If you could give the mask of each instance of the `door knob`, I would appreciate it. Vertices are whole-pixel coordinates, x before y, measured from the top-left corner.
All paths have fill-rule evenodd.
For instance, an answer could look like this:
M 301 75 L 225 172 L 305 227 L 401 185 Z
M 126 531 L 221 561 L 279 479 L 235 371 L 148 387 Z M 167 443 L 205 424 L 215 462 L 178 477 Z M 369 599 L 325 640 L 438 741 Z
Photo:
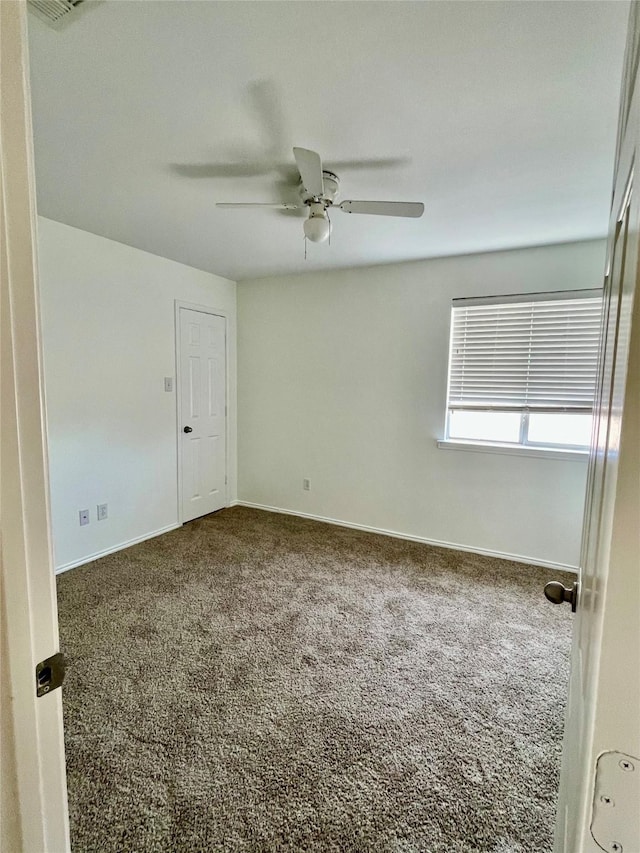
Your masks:
M 560 604 L 566 602 L 571 604 L 572 613 L 576 611 L 578 592 L 578 583 L 574 582 L 571 588 L 566 587 L 561 583 L 557 581 L 551 581 L 546 584 L 544 588 L 544 594 L 549 601 L 555 604 Z
M 186 426 L 183 428 L 183 432 L 186 433 L 190 433 L 193 431 L 191 427 L 190 426 Z

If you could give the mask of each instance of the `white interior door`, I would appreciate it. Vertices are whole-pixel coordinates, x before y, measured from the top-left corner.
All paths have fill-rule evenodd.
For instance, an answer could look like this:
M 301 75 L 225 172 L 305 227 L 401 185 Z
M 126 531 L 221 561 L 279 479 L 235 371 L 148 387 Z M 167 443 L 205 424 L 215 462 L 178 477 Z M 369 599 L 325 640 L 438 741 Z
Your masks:
M 640 196 L 633 178 L 640 151 L 640 104 L 635 80 L 637 76 L 637 53 L 640 34 L 637 23 L 637 7 L 633 7 L 630 23 L 608 252 L 609 273 L 605 282 L 601 360 L 585 513 L 579 596 L 573 640 L 571 680 L 564 743 L 555 850 L 560 853 L 607 850 L 640 851 L 640 811 L 636 808 L 626 815 L 622 807 L 603 806 L 600 798 L 594 796 L 597 758 L 607 752 L 640 756 L 640 559 L 640 452 L 640 301 L 636 293 L 639 270 L 640 226 Z M 608 807 L 605 830 L 597 810 Z M 628 787 L 633 781 L 630 775 L 620 781 Z
M 185 522 L 220 509 L 227 505 L 226 488 L 227 481 L 226 454 L 226 321 L 223 316 L 180 307 L 179 312 L 179 381 L 182 503 L 182 521 Z

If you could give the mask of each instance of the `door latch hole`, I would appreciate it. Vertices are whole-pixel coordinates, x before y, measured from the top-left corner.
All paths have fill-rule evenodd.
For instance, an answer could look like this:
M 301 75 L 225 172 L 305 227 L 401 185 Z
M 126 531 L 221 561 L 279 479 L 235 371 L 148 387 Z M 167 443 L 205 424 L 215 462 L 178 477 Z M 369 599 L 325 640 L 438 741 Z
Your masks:
M 51 667 L 47 666 L 41 670 L 38 674 L 38 686 L 43 687 L 51 682 L 52 674 Z
M 59 652 L 54 655 L 37 664 L 35 673 L 36 681 L 36 692 L 38 697 L 42 696 L 54 690 L 60 686 L 64 679 L 66 662 L 62 653 Z

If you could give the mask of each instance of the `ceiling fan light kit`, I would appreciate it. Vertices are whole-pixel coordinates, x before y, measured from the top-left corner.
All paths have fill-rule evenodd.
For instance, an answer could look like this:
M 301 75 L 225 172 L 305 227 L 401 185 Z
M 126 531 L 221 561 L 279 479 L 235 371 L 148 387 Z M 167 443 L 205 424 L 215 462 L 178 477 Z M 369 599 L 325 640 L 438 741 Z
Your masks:
M 327 212 L 323 204 L 317 203 L 313 203 L 309 205 L 310 212 L 308 219 L 306 219 L 303 226 L 305 237 L 313 242 L 324 242 L 329 237 L 331 230 L 331 224 L 329 220 Z
M 329 219 L 329 210 L 339 210 L 348 213 L 391 216 L 409 218 L 420 218 L 424 211 L 423 203 L 407 202 L 357 201 L 347 200 L 340 203 L 336 201 L 340 187 L 340 180 L 336 174 L 323 169 L 320 156 L 314 151 L 296 147 L 293 151 L 300 176 L 299 194 L 301 203 L 297 205 L 286 203 L 279 204 L 265 203 L 218 203 L 217 207 L 230 208 L 261 207 L 287 209 L 300 209 L 306 206 L 309 210 L 309 215 L 303 225 L 305 237 L 313 242 L 321 243 L 327 240 L 331 232 L 331 223 Z

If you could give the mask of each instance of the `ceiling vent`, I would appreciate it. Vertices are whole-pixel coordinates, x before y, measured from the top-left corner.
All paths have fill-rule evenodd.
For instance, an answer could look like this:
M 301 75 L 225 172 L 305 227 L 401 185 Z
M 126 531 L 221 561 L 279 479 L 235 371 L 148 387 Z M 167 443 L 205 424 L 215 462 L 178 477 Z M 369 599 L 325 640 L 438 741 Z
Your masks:
M 42 20 L 49 25 L 56 29 L 60 27 L 77 7 L 83 4 L 84 0 L 28 0 L 28 7 Z

